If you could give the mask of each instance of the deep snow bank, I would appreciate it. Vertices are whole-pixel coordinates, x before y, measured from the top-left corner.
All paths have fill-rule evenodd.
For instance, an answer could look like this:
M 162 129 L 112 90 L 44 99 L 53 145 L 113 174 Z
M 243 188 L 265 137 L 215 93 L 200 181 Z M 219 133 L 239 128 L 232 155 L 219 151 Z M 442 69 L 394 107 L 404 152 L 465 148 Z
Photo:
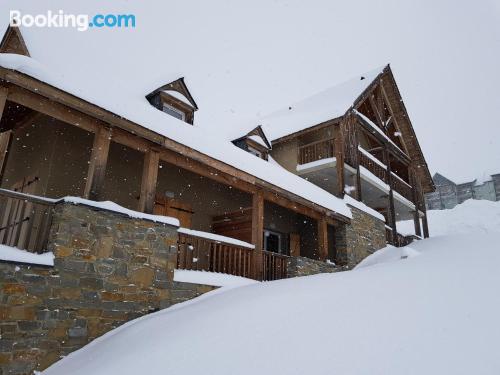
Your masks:
M 468 200 L 450 210 L 433 210 L 427 211 L 429 224 L 430 234 L 432 236 L 451 235 L 469 233 L 476 233 L 478 234 L 492 232 L 500 232 L 500 202 L 494 202 L 483 200 Z M 414 234 L 414 225 L 413 220 L 397 222 L 397 227 L 399 233 L 406 234 Z
M 415 243 L 410 247 L 419 255 L 396 261 L 336 274 L 329 274 L 249 285 L 224 292 L 220 290 L 184 304 L 135 320 L 113 331 L 50 367 L 45 374 L 130 374 L 153 373 L 176 374 L 343 374 L 500 374 L 500 357 L 497 352 L 500 341 L 500 300 L 497 296 L 500 283 L 500 251 L 496 243 L 496 235 L 476 235 L 460 237 L 439 237 Z

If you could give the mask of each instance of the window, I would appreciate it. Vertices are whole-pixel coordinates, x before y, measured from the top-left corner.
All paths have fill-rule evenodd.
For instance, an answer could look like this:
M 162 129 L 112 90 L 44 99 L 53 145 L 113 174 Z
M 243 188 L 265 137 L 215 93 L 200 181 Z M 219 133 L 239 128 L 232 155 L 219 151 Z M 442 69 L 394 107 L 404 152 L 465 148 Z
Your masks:
M 264 234 L 264 249 L 267 251 L 279 253 L 283 252 L 282 251 L 282 237 L 280 233 L 274 232 L 265 229 Z
M 163 106 L 163 111 L 168 114 L 174 117 L 183 121 L 185 121 L 185 113 L 182 111 L 169 105 L 164 103 Z
M 254 155 L 260 158 L 262 158 L 262 152 L 250 146 L 247 146 L 247 148 L 248 152 L 249 152 Z

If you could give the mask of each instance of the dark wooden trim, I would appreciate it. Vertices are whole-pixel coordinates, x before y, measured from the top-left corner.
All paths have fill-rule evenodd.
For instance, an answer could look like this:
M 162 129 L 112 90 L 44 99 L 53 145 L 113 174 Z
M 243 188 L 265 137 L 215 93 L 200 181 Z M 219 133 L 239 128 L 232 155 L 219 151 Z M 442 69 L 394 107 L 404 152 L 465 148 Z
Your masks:
M 252 242 L 255 247 L 254 251 L 253 264 L 253 273 L 256 280 L 263 280 L 263 241 L 264 219 L 264 197 L 262 191 L 258 190 L 252 197 Z
M 389 221 L 389 225 L 392 229 L 392 243 L 395 244 L 397 243 L 397 236 L 396 219 L 394 203 L 393 191 L 392 176 L 391 172 L 390 163 L 387 163 L 387 182 L 389 186 L 388 205 L 388 212 L 387 217 Z M 389 159 L 389 153 L 386 148 L 384 159 L 388 161 Z
M 319 259 L 323 261 L 325 261 L 328 257 L 328 236 L 327 223 L 326 219 L 323 217 L 318 220 L 317 219 L 318 233 L 318 247 Z
M 111 129 L 102 127 L 95 134 L 88 172 L 84 194 L 84 198 L 97 201 L 103 199 L 102 192 L 105 176 L 110 143 L 112 135 L 111 133 Z
M 156 189 L 159 165 L 159 152 L 156 150 L 150 149 L 144 156 L 143 170 L 141 182 L 141 189 L 138 207 L 138 211 L 152 214 L 155 201 Z
M 18 27 L 9 25 L 0 43 L 0 53 L 13 53 L 30 57 L 29 51 L 23 37 Z M 13 36 L 18 38 L 19 46 L 11 45 Z

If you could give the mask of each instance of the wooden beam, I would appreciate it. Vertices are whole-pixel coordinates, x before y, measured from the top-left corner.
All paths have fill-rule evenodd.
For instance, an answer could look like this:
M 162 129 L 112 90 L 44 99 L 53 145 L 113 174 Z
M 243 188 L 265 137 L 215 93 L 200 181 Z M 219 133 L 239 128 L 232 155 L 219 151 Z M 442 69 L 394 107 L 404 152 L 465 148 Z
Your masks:
M 345 185 L 344 168 L 345 159 L 344 158 L 344 137 L 343 135 L 342 124 L 338 131 L 338 135 L 335 139 L 335 147 L 336 167 L 337 181 L 336 194 L 338 198 L 343 198 Z
M 16 103 L 56 119 L 81 128 L 90 132 L 96 132 L 99 126 L 103 125 L 101 122 L 83 113 L 71 109 L 65 106 L 19 87 L 11 86 L 9 89 L 8 100 Z
M 144 155 L 144 161 L 141 185 L 140 200 L 139 198 L 138 211 L 148 213 L 153 213 L 156 191 L 157 179 L 158 175 L 159 163 L 159 152 L 155 150 L 151 149 Z
M 409 168 L 409 173 L 410 181 L 412 188 L 413 202 L 415 206 L 414 217 L 414 224 L 415 234 L 420 237 L 422 236 L 421 230 L 419 212 L 419 202 L 417 184 L 417 180 L 416 173 L 412 165 L 410 165 Z
M 262 191 L 260 190 L 253 194 L 252 199 L 252 243 L 255 245 L 253 261 L 253 275 L 256 280 L 263 280 L 263 241 L 264 219 L 264 199 Z
M 424 215 L 422 218 L 422 222 L 423 232 L 424 238 L 429 238 L 429 231 L 427 217 L 427 213 L 426 209 L 425 202 L 422 204 L 422 208 Z
M 84 194 L 85 198 L 93 200 L 103 200 L 102 189 L 104 182 L 111 138 L 111 129 L 106 127 L 101 127 L 95 135 L 93 145 Z
M 388 204 L 388 213 L 387 218 L 388 216 L 389 223 L 388 223 L 392 230 L 392 244 L 395 245 L 397 240 L 397 236 L 396 219 L 394 203 L 392 177 L 390 165 L 390 162 L 386 163 L 387 167 L 387 183 L 389 187 Z M 387 148 L 385 151 L 385 155 L 384 159 L 389 161 L 389 154 Z
M 0 134 L 0 183 L 2 181 L 7 159 L 7 155 L 12 139 L 12 131 L 8 130 Z M 8 93 L 8 89 L 4 87 L 0 87 L 0 121 L 1 121 L 6 104 Z
M 0 86 L 0 121 L 1 121 L 4 109 L 5 109 L 6 103 L 8 96 L 8 88 Z
M 318 230 L 318 246 L 319 260 L 325 261 L 328 257 L 328 237 L 327 222 L 325 218 L 324 217 L 317 220 Z

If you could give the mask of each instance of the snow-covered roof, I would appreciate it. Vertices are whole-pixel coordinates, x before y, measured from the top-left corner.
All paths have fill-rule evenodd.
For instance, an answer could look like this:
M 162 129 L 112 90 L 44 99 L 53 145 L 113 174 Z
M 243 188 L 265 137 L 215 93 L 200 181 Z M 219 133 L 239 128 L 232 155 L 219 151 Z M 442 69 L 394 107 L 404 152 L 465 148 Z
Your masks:
M 0 66 L 23 73 L 81 98 L 91 103 L 153 131 L 174 141 L 183 144 L 212 158 L 218 160 L 327 209 L 342 215 L 348 218 L 352 217 L 350 210 L 342 199 L 336 197 L 317 186 L 275 164 L 253 156 L 245 151 L 240 149 L 218 135 L 199 127 L 186 124 L 153 108 L 144 97 L 144 93 L 137 93 L 133 98 L 127 95 L 121 96 L 119 92 L 114 95 L 109 95 L 98 87 L 92 89 L 86 84 L 80 85 L 80 79 L 78 73 L 73 76 L 60 75 L 33 59 L 25 56 L 10 54 L 0 54 Z M 368 207 L 363 205 L 364 209 L 368 212 L 373 212 Z M 371 80 L 367 78 L 363 82 Z
M 260 123 L 272 141 L 285 136 L 336 118 L 343 116 L 356 100 L 384 70 L 384 66 L 358 76 L 305 99 L 299 102 L 292 104 L 288 107 L 277 111 L 260 119 Z

